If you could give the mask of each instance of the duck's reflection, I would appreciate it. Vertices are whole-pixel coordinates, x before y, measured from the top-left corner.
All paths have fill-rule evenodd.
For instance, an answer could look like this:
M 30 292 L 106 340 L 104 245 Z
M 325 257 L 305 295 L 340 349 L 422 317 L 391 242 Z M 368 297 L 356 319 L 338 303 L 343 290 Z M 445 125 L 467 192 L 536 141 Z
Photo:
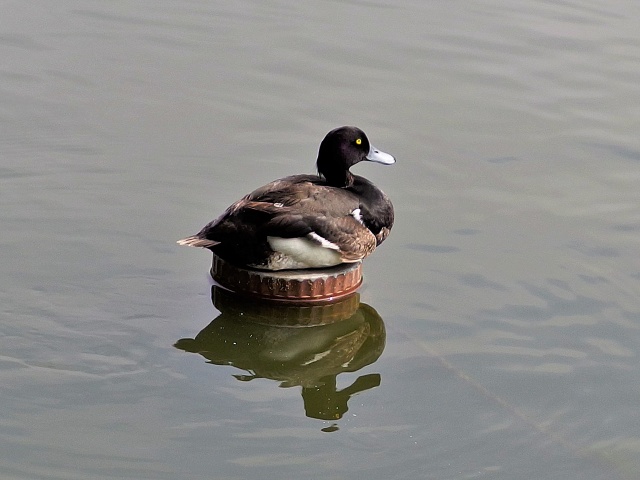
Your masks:
M 249 381 L 255 378 L 266 378 L 279 381 L 281 387 L 301 386 L 306 416 L 330 421 L 341 418 L 348 409 L 348 401 L 352 395 L 380 385 L 380 374 L 361 375 L 348 387 L 338 390 L 336 384 L 337 375 L 344 372 L 354 372 L 376 361 L 383 351 L 385 343 L 385 332 L 383 320 L 372 307 L 359 302 L 359 294 L 354 294 L 337 302 L 325 305 L 305 306 L 276 305 L 243 298 L 213 285 L 212 296 L 214 306 L 222 313 L 192 339 L 181 339 L 175 344 L 177 348 L 202 355 L 213 364 L 234 366 L 248 373 L 233 376 L 241 381 Z

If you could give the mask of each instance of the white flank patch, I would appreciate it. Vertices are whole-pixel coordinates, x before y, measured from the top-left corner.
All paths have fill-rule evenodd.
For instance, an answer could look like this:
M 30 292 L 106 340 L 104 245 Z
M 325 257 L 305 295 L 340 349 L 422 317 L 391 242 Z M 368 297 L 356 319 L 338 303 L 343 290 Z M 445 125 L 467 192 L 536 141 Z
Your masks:
M 361 215 L 361 211 L 359 208 L 352 210 L 351 214 L 358 222 L 364 225 Z
M 317 268 L 333 266 L 342 263 L 341 255 L 336 251 L 338 247 L 319 236 L 328 246 L 319 245 L 314 241 L 304 237 L 294 238 L 288 238 L 274 237 L 268 236 L 267 240 L 271 248 L 285 257 L 280 259 L 278 268 Z
M 314 232 L 312 232 L 308 234 L 308 236 L 317 241 L 322 247 L 331 249 L 335 250 L 339 250 L 340 249 L 338 246 L 322 237 Z

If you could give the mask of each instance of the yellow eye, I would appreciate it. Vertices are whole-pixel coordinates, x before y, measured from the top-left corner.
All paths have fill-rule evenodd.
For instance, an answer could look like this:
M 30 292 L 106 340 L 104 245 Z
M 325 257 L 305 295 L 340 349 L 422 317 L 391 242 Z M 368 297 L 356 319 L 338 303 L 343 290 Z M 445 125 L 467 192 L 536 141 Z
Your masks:
M 355 143 L 358 145 L 361 145 L 362 141 L 361 138 L 357 138 L 359 139 L 356 139 Z

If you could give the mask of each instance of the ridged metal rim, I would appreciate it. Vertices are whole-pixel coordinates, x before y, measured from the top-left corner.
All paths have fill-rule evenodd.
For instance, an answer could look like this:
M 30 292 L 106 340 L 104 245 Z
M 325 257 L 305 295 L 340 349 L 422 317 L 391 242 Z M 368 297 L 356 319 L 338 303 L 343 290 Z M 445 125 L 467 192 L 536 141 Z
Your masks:
M 340 265 L 324 269 L 269 271 L 257 270 L 239 267 L 231 264 L 214 254 L 212 262 L 211 276 L 219 285 L 239 294 L 248 295 L 261 299 L 289 303 L 307 303 L 311 302 L 320 303 L 328 302 L 342 298 L 356 291 L 362 283 L 362 267 L 361 262 Z

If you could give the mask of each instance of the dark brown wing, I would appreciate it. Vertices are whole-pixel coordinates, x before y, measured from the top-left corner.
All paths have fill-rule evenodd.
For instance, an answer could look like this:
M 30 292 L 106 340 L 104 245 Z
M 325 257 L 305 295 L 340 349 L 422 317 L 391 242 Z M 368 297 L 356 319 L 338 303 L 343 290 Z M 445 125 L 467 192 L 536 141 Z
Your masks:
M 268 203 L 284 207 L 292 207 L 297 212 L 322 215 L 335 215 L 340 216 L 349 214 L 355 209 L 359 207 L 359 200 L 357 195 L 346 189 L 328 186 L 320 177 L 313 175 L 296 175 L 272 182 L 254 191 L 242 200 Z
M 241 242 L 248 237 L 254 238 L 263 235 L 262 228 L 275 217 L 298 214 L 308 218 L 315 216 L 340 217 L 349 215 L 360 205 L 357 196 L 343 189 L 327 187 L 319 177 L 311 175 L 296 175 L 272 182 L 254 191 L 232 205 L 217 219 L 206 225 L 195 237 L 220 242 Z
M 317 219 L 315 232 L 322 238 L 338 246 L 343 261 L 350 262 L 361 260 L 372 253 L 375 249 L 377 244 L 374 234 L 350 214 L 341 218 L 324 220 L 327 217 L 321 217 Z
M 271 251 L 266 237 L 271 236 L 290 238 L 305 237 L 319 244 L 338 251 L 345 262 L 357 261 L 369 255 L 376 248 L 376 238 L 372 232 L 353 216 L 353 211 L 360 208 L 360 201 L 357 194 L 346 189 L 327 186 L 321 178 L 313 175 L 296 175 L 272 182 L 256 190 L 233 204 L 217 219 L 209 223 L 198 234 L 179 241 L 184 245 L 199 246 L 212 249 L 221 256 L 242 264 L 259 264 Z
M 333 249 L 339 252 L 344 262 L 352 262 L 360 260 L 372 253 L 376 247 L 376 237 L 365 227 L 351 215 L 346 215 L 341 217 L 293 214 L 277 215 L 266 224 L 263 231 L 268 236 L 275 236 L 283 238 L 292 238 L 305 237 L 321 246 Z

